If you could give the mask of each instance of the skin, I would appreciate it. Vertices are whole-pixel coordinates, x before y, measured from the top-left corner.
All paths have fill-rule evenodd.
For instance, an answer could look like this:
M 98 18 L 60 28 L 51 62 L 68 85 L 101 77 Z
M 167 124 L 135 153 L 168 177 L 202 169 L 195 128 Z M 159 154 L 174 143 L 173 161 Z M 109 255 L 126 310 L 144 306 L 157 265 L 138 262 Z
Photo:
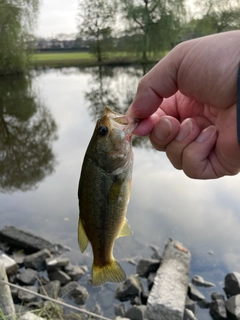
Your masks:
M 236 175 L 240 170 L 240 148 L 237 141 L 236 114 L 237 73 L 240 62 L 240 31 L 233 31 L 200 38 L 184 42 L 177 46 L 148 73 L 140 81 L 136 95 L 133 102 L 129 108 L 127 115 L 142 120 L 133 133 L 141 136 L 148 135 L 153 147 L 160 151 L 165 151 L 172 164 L 176 169 L 183 170 L 187 176 L 197 179 L 212 179 L 222 177 L 226 175 Z

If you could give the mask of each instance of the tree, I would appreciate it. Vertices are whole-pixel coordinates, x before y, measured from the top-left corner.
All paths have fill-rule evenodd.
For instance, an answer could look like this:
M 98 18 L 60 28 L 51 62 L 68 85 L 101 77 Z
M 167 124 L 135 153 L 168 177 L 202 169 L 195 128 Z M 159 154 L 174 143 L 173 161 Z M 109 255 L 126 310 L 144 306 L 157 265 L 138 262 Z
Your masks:
M 227 31 L 238 29 L 240 28 L 240 0 L 227 0 L 229 1 L 221 0 L 203 0 L 195 2 L 195 5 L 197 10 L 195 14 L 199 19 L 193 19 L 192 22 L 194 33 L 200 36 Z
M 0 0 L 0 74 L 12 73 L 21 72 L 26 68 L 27 64 L 26 44 L 30 37 L 31 31 L 35 23 L 36 17 L 38 10 L 39 0 Z
M 175 0 L 177 1 L 169 0 L 122 0 L 122 10 L 129 24 L 129 28 L 127 31 L 128 35 L 130 29 L 133 35 L 133 33 L 140 35 L 141 41 L 137 49 L 142 52 L 142 58 L 144 61 L 148 60 L 148 56 L 152 53 L 156 54 L 161 50 L 169 49 L 171 47 L 178 41 L 178 35 L 181 22 L 185 14 L 184 0 Z
M 115 0 L 98 0 L 86 1 L 82 0 L 79 4 L 79 17 L 80 21 L 79 28 L 79 36 L 83 38 L 84 40 L 88 40 L 88 44 L 92 53 L 97 57 L 97 61 L 100 62 L 104 59 L 104 54 L 108 51 L 111 44 L 111 40 L 112 28 L 115 22 L 115 17 L 117 5 Z
M 0 178 L 0 192 L 13 192 L 17 190 L 27 191 L 36 187 L 37 183 L 53 172 L 56 163 L 52 148 L 52 143 L 57 137 L 56 133 L 57 127 L 55 122 L 50 112 L 39 100 L 31 87 L 31 78 L 23 73 L 16 76 L 10 76 L 0 77 Z

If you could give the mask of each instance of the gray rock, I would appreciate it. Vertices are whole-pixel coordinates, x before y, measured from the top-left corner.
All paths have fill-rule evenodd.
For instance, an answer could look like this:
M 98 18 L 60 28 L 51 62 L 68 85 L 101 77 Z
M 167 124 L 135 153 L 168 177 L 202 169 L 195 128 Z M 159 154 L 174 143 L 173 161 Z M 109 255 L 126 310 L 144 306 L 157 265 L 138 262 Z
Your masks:
M 225 301 L 225 296 L 224 295 L 220 293 L 212 292 L 211 294 L 211 298 L 213 301 L 216 300 L 221 300 Z
M 64 270 L 70 277 L 72 281 L 76 281 L 82 277 L 85 273 L 85 271 L 79 266 L 75 266 L 71 264 L 70 264 L 64 268 Z
M 146 306 L 142 305 L 140 306 L 134 306 L 132 307 L 128 310 L 127 311 L 125 315 L 128 318 L 132 320 L 144 320 L 145 318 Z
M 139 277 L 132 275 L 123 283 L 120 284 L 117 288 L 115 297 L 121 301 L 131 300 L 132 299 L 136 296 L 139 296 L 140 294 L 143 290 L 143 288 L 140 280 Z
M 154 283 L 154 279 L 156 275 L 156 272 L 151 272 L 148 276 L 147 280 L 148 286 L 148 290 L 150 291 L 151 290 Z
M 234 319 L 239 320 L 240 318 L 240 311 L 239 313 L 240 307 L 240 294 L 233 296 L 226 301 L 225 304 L 227 311 L 230 315 L 230 318 L 236 320 Z
M 210 302 L 205 299 L 197 301 L 197 305 L 201 308 L 204 309 L 208 309 L 210 306 Z
M 27 312 L 19 318 L 21 319 L 19 320 L 45 320 L 44 318 L 40 317 L 29 311 Z
M 146 317 L 150 320 L 182 320 L 184 315 L 185 303 L 188 286 L 188 275 L 190 264 L 190 252 L 180 244 L 170 239 L 166 245 L 161 264 L 154 280 L 154 284 L 149 296 L 147 306 Z
M 26 268 L 20 273 L 16 276 L 19 282 L 26 285 L 32 285 L 37 281 L 38 273 L 37 271 L 30 268 Z
M 0 308 L 4 316 L 5 314 L 6 318 L 10 318 L 14 320 L 16 318 L 15 309 L 9 285 L 0 283 Z M 4 263 L 1 260 L 0 263 L 0 279 L 3 281 L 8 282 L 8 280 Z
M 112 291 L 105 288 L 101 293 L 100 295 L 99 293 L 99 302 L 103 308 L 105 310 L 106 310 L 112 307 L 114 302 L 114 295 Z
M 194 314 L 195 312 L 195 302 L 192 300 L 187 296 L 186 299 L 185 304 L 185 308 L 191 310 Z
M 152 256 L 151 257 L 152 259 L 156 259 L 160 261 L 162 260 L 162 258 L 160 254 L 159 253 L 159 247 L 156 246 L 151 244 L 149 245 L 153 252 Z
M 0 231 L 0 240 L 6 242 L 15 248 L 17 247 L 23 249 L 24 249 L 28 252 L 34 253 L 34 252 L 45 249 L 50 249 L 53 245 L 53 244 L 46 240 L 36 236 L 32 234 L 18 229 L 12 226 L 6 226 L 1 230 Z
M 4 265 L 7 275 L 9 276 L 17 273 L 18 268 L 19 268 L 17 264 L 14 260 L 4 253 L 1 253 L 0 256 L 0 263 L 1 261 Z
M 26 256 L 26 254 L 22 251 L 14 251 L 13 254 L 13 258 L 18 265 L 21 266 L 24 264 L 24 260 Z
M 184 311 L 184 315 L 183 320 L 197 320 L 197 319 L 192 311 L 192 310 L 186 308 Z
M 225 277 L 224 290 L 228 298 L 235 295 L 240 294 L 240 273 L 238 272 L 234 272 L 227 274 Z
M 47 270 L 55 270 L 59 268 L 62 268 L 68 266 L 69 262 L 69 258 L 59 257 L 51 258 L 53 257 L 49 258 L 48 258 L 45 260 L 46 264 Z
M 49 297 L 54 298 L 52 299 L 57 299 L 61 288 L 61 284 L 59 280 L 55 280 L 48 283 L 42 287 L 40 289 L 40 293 Z
M 188 287 L 189 291 L 188 289 L 188 294 L 189 298 L 195 301 L 206 300 L 203 294 L 198 290 L 197 289 L 192 283 L 189 283 Z
M 146 279 L 151 272 L 156 272 L 158 269 L 160 265 L 160 261 L 155 259 L 142 259 L 138 262 L 136 270 L 137 274 L 141 277 L 146 277 Z
M 55 271 L 48 272 L 49 279 L 53 281 L 53 280 L 57 280 L 60 281 L 61 284 L 64 285 L 70 282 L 71 280 L 70 276 L 68 274 L 61 270 L 53 270 Z
M 128 318 L 123 317 L 119 316 L 116 316 L 118 317 L 114 318 L 114 320 L 131 320 Z
M 197 286 L 210 287 L 215 287 L 215 284 L 204 280 L 204 278 L 198 275 L 195 275 L 192 279 L 192 283 Z
M 74 299 L 74 301 L 78 304 L 84 304 L 86 301 L 88 297 L 88 292 L 86 288 L 82 286 L 81 286 L 76 282 L 75 281 L 67 284 L 61 288 L 60 295 L 63 299 Z
M 26 268 L 32 268 L 38 270 L 43 270 L 46 266 L 45 260 L 50 257 L 51 257 L 51 254 L 49 250 L 48 249 L 44 249 L 29 255 L 24 259 L 24 264 Z
M 99 315 L 103 315 L 103 312 L 101 307 L 97 302 L 96 304 L 91 310 L 92 313 Z
M 116 316 L 119 316 L 124 317 L 126 312 L 125 307 L 125 305 L 123 304 L 117 304 L 119 305 L 114 305 L 114 311 Z
M 227 313 L 224 300 L 220 299 L 216 299 L 210 303 L 210 315 L 212 316 L 213 320 L 226 320 L 227 318 Z
M 31 293 L 24 291 L 20 289 L 18 291 L 18 296 L 19 300 L 23 301 L 24 302 L 30 302 L 35 301 L 39 298 L 37 296 Z M 22 286 L 22 288 L 25 288 L 36 293 L 38 292 L 38 291 L 37 287 L 33 286 Z

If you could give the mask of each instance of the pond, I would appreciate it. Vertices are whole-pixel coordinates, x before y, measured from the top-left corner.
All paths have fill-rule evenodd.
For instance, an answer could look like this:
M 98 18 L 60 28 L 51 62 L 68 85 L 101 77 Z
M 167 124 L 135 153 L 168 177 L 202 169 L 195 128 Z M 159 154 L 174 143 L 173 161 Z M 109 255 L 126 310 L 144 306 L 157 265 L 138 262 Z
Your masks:
M 33 71 L 31 77 L 5 78 L 0 81 L 0 228 L 9 225 L 34 233 L 56 243 L 61 243 L 72 248 L 70 256 L 73 263 L 84 263 L 91 267 L 92 255 L 90 246 L 83 255 L 78 248 L 77 239 L 78 207 L 77 190 L 82 161 L 94 128 L 96 119 L 102 114 L 104 105 L 108 105 L 119 112 L 125 112 L 135 93 L 139 80 L 146 71 L 140 67 L 130 67 L 100 68 L 96 67 L 83 69 L 73 68 Z M 181 242 L 190 250 L 192 255 L 190 276 L 197 274 L 216 284 L 215 291 L 222 291 L 225 273 L 233 271 L 240 271 L 240 224 L 238 187 L 240 183 L 240 176 L 226 177 L 212 181 L 199 181 L 190 179 L 172 167 L 165 154 L 153 150 L 147 138 L 138 137 L 134 141 L 134 163 L 132 192 L 127 214 L 128 221 L 133 231 L 133 236 L 118 239 L 115 244 L 114 255 L 119 260 L 135 257 L 150 257 L 151 251 L 149 244 L 158 245 L 161 253 L 168 238 L 172 238 Z M 210 319 L 205 311 L 199 310 L 197 315 L 204 314 L 200 319 Z M 201 290 L 209 300 L 212 289 Z M 135 272 L 133 267 L 124 265 L 128 274 Z

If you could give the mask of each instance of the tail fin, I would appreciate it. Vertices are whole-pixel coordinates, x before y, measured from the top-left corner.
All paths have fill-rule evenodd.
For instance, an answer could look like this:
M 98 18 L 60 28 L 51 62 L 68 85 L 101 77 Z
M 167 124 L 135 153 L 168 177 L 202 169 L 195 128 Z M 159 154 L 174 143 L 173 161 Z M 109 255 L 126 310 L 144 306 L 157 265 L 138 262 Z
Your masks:
M 97 286 L 103 285 L 106 282 L 122 282 L 126 280 L 126 275 L 125 273 L 118 262 L 114 259 L 113 258 L 112 262 L 107 265 L 100 267 L 93 264 L 92 269 L 92 285 Z

